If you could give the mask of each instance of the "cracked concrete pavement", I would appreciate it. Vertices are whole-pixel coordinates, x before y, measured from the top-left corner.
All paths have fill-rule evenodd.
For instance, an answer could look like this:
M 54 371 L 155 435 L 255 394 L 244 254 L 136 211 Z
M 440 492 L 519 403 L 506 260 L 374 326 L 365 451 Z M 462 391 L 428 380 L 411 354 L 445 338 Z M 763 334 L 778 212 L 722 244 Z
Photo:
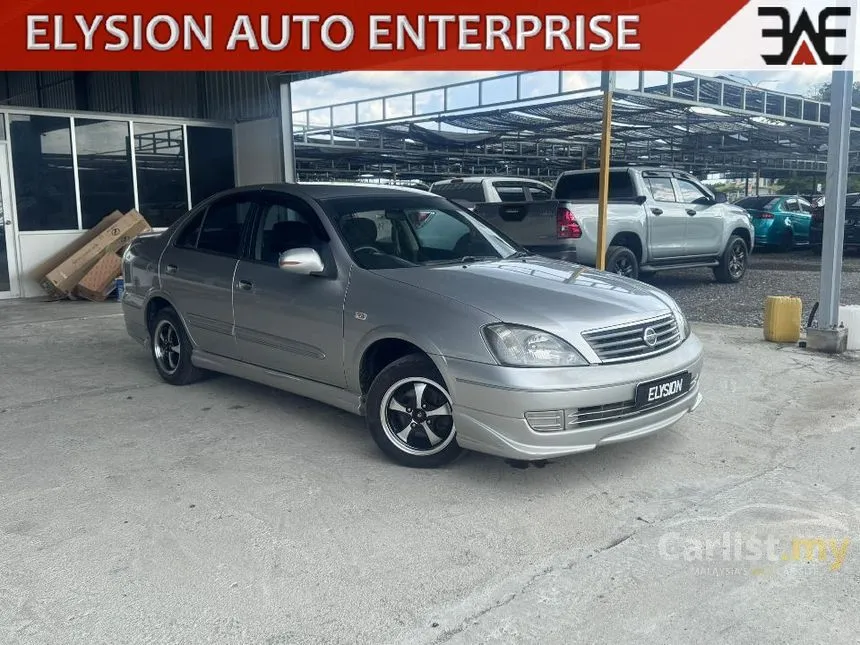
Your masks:
M 860 575 L 860 363 L 763 343 L 759 330 L 696 324 L 706 347 L 705 402 L 695 414 L 655 437 L 523 470 L 491 457 L 469 455 L 443 471 L 412 471 L 392 465 L 379 454 L 359 419 L 318 403 L 224 376 L 179 389 L 160 383 L 145 351 L 126 337 L 116 304 L 0 303 L 0 643 L 421 643 L 722 642 L 727 643 L 858 642 Z M 795 538 L 824 540 L 811 559 L 791 542 Z

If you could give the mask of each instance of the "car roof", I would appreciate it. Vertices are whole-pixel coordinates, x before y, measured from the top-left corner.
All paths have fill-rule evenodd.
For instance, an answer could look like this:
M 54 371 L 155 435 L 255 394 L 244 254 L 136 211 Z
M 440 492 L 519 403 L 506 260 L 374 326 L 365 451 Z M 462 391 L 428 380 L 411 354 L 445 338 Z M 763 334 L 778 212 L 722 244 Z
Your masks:
M 230 192 L 239 192 L 261 190 L 289 193 L 298 192 L 314 199 L 320 200 L 356 196 L 376 196 L 421 195 L 435 199 L 439 197 L 424 190 L 406 187 L 360 183 L 340 182 L 300 182 L 296 183 L 278 183 L 262 184 L 240 187 Z
M 466 177 L 441 180 L 433 183 L 433 186 L 442 185 L 453 183 L 474 183 L 486 181 L 521 181 L 538 184 L 546 185 L 544 181 L 538 180 L 533 178 L 512 176 L 466 176 Z
M 643 172 L 667 172 L 683 174 L 688 176 L 692 176 L 690 173 L 676 168 L 653 166 L 610 166 L 609 170 L 614 172 L 629 171 L 633 170 Z M 588 168 L 586 169 L 579 169 L 563 171 L 560 176 L 565 176 L 579 174 L 591 174 L 600 172 L 600 168 Z

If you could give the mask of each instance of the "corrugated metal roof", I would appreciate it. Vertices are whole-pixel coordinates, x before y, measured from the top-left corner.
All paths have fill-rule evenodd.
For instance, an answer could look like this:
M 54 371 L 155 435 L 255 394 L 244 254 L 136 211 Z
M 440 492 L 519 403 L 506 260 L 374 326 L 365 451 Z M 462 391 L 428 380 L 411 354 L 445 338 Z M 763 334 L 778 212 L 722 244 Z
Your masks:
M 271 117 L 279 114 L 278 84 L 327 75 L 333 72 L 283 72 L 279 73 L 249 72 L 55 72 L 0 72 L 0 105 L 129 114 L 222 121 L 243 121 Z M 78 104 L 79 95 L 76 91 L 75 78 L 84 78 L 86 104 Z

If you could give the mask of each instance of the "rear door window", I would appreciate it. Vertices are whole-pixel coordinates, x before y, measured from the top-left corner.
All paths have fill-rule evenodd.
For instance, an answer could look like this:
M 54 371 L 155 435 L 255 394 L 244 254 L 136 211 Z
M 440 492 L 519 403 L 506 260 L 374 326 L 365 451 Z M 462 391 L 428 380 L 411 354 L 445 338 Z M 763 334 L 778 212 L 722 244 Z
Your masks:
M 555 199 L 566 200 L 598 201 L 599 197 L 599 172 L 585 172 L 583 173 L 575 173 L 561 176 L 557 183 L 554 195 Z M 634 199 L 637 195 L 630 173 L 626 170 L 616 170 L 610 171 L 609 180 L 609 200 Z

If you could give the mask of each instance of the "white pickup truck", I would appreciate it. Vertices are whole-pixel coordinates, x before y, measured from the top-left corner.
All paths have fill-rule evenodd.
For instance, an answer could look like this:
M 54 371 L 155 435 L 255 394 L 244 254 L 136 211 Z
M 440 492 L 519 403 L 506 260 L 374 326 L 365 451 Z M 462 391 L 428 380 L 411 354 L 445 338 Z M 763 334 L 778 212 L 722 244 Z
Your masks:
M 688 173 L 666 168 L 625 167 L 610 169 L 606 269 L 632 278 L 662 270 L 696 267 L 712 267 L 717 281 L 729 283 L 739 282 L 745 274 L 754 242 L 754 230 L 750 217 L 744 209 L 727 203 L 724 195 L 713 192 Z M 557 179 L 550 201 L 514 204 L 497 204 L 495 208 L 476 206 L 476 213 L 524 246 L 539 254 L 591 265 L 596 263 L 599 169 L 564 172 Z

